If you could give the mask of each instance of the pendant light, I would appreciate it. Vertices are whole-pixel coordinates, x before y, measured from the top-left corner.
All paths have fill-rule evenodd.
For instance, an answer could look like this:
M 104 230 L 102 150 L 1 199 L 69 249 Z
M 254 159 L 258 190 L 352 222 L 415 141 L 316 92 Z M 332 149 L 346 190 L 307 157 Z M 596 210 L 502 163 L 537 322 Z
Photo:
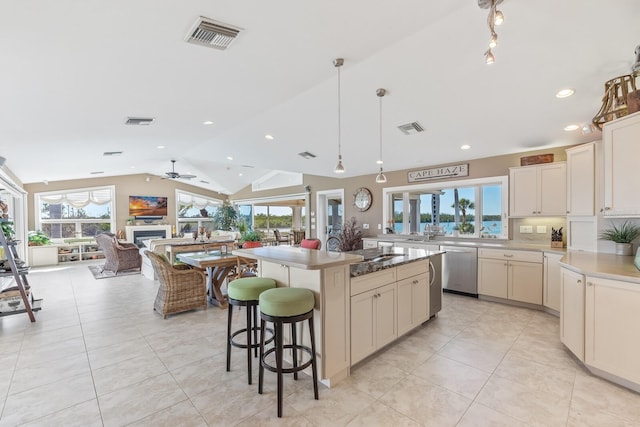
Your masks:
M 382 163 L 383 165 L 382 154 L 382 97 L 384 97 L 386 93 L 386 89 L 380 88 L 376 90 L 376 94 L 379 98 L 379 159 L 376 163 L 380 165 L 380 170 L 375 180 L 379 184 L 387 182 L 387 179 L 383 172 Z
M 488 50 L 484 53 L 485 59 L 485 63 L 489 65 L 495 63 L 495 57 L 493 54 L 492 49 L 496 47 L 498 43 L 498 35 L 495 30 L 495 26 L 501 25 L 504 20 L 504 14 L 496 8 L 504 0 L 478 0 L 478 4 L 480 8 L 489 9 L 489 13 L 486 21 L 490 31 L 490 41 Z
M 344 58 L 336 58 L 334 61 L 334 65 L 338 71 L 338 162 L 334 169 L 334 173 L 341 174 L 345 173 L 345 169 L 342 163 L 341 148 L 341 97 L 340 74 L 340 68 L 344 62 Z

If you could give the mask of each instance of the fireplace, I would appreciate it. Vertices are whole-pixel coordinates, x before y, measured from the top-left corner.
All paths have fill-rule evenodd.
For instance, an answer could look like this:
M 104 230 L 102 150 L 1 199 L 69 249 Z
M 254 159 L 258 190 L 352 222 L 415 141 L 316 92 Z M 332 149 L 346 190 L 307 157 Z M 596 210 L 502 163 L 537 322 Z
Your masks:
M 171 237 L 171 225 L 144 225 L 140 226 L 126 226 L 126 240 L 129 242 L 134 243 L 140 248 L 144 247 L 143 241 L 153 239 L 165 239 Z

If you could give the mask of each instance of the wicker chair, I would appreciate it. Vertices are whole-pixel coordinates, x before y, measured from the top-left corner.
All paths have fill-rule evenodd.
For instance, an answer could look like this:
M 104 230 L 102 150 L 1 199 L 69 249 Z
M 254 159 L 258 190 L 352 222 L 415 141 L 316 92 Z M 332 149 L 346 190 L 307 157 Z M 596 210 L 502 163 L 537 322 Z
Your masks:
M 150 251 L 143 252 L 150 260 L 160 284 L 154 305 L 154 310 L 158 311 L 165 319 L 168 314 L 178 313 L 198 308 L 207 309 L 206 280 L 206 274 L 200 270 L 192 269 L 185 265 L 171 265 L 165 257 Z
M 139 252 L 139 248 L 134 243 L 119 243 L 115 235 L 108 233 L 103 233 L 96 236 L 95 239 L 99 247 L 103 252 L 105 256 L 105 263 L 103 270 L 111 271 L 115 273 L 126 270 L 136 269 L 141 270 L 142 259 Z

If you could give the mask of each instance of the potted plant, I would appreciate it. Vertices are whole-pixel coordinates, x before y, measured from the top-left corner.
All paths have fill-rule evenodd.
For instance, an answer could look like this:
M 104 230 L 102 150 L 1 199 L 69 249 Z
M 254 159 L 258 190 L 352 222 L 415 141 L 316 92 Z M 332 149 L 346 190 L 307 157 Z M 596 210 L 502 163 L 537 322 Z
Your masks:
M 35 231 L 28 231 L 28 246 L 42 246 L 47 245 L 51 243 L 50 239 L 42 230 Z
M 241 239 L 243 241 L 242 248 L 245 249 L 258 247 L 262 246 L 260 234 L 256 231 L 249 230 L 242 234 Z
M 219 230 L 230 231 L 234 229 L 237 225 L 237 220 L 238 214 L 232 204 L 227 200 L 225 200 L 220 208 L 216 212 L 214 215 L 214 223 Z
M 639 225 L 626 221 L 618 227 L 613 222 L 611 228 L 604 230 L 600 235 L 600 239 L 612 241 L 616 243 L 616 254 L 621 255 L 633 255 L 633 248 L 632 241 L 636 239 L 640 234 L 640 225 Z
M 0 226 L 4 234 L 7 241 L 11 241 L 13 240 L 15 235 L 15 231 L 13 227 L 13 222 L 11 221 L 2 221 L 1 223 L 0 221 Z
M 345 221 L 342 227 L 340 235 L 340 242 L 337 248 L 342 252 L 357 250 L 362 248 L 362 238 L 363 232 L 361 228 L 357 225 L 357 221 L 355 217 L 351 217 L 350 219 Z

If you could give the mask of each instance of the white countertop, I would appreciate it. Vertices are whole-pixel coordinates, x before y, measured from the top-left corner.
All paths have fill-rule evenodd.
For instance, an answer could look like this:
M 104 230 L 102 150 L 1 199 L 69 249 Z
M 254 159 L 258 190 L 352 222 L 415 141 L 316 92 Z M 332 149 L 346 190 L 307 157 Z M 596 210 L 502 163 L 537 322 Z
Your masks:
M 576 272 L 589 276 L 618 280 L 628 281 L 640 284 L 640 271 L 634 266 L 634 256 L 624 256 L 612 254 L 577 251 L 567 251 L 566 255 L 562 258 L 560 264 Z
M 322 250 L 306 249 L 297 247 L 285 246 L 269 246 L 250 249 L 241 249 L 233 250 L 233 254 L 255 259 L 277 263 L 302 269 L 314 270 L 360 262 L 364 260 L 364 256 L 346 253 L 334 252 L 329 252 Z

